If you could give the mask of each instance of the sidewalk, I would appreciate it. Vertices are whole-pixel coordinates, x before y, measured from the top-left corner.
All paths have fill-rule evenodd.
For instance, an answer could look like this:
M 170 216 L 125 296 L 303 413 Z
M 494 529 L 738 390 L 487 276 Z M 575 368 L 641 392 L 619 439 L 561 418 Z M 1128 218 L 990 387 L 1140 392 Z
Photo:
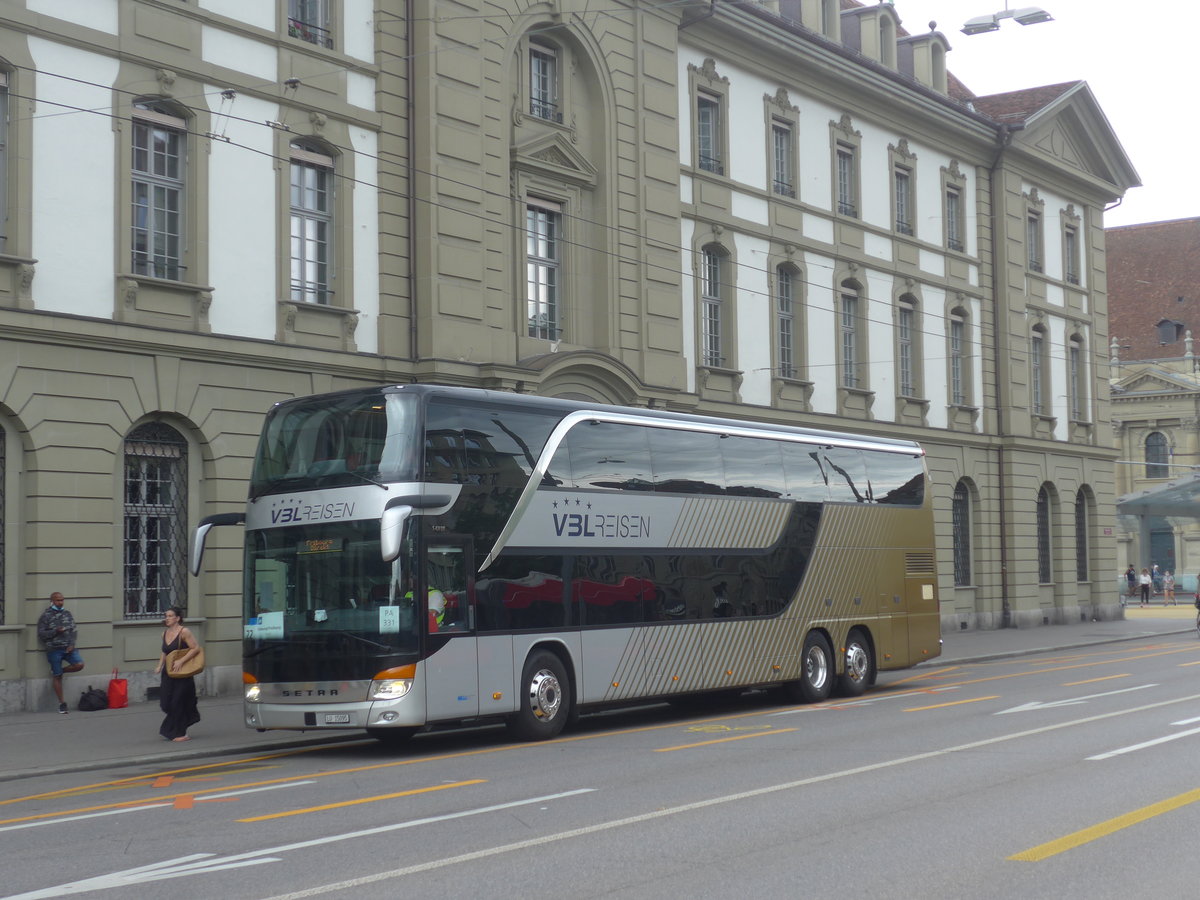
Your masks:
M 82 712 L 72 708 L 68 716 L 50 712 L 0 714 L 0 782 L 26 777 L 79 772 L 103 766 L 187 766 L 190 761 L 232 754 L 263 754 L 288 748 L 365 739 L 363 732 L 307 732 L 277 731 L 261 733 L 243 727 L 240 696 L 215 698 L 203 697 L 200 702 L 202 721 L 190 731 L 194 739 L 180 744 L 161 741 L 157 732 L 162 716 L 156 703 L 138 703 L 125 709 Z M 943 634 L 943 654 L 927 666 L 944 666 L 1125 641 L 1151 640 L 1164 635 L 1188 632 L 1194 629 L 1195 609 L 1188 603 L 1173 607 L 1127 608 L 1125 620 L 1032 628 Z

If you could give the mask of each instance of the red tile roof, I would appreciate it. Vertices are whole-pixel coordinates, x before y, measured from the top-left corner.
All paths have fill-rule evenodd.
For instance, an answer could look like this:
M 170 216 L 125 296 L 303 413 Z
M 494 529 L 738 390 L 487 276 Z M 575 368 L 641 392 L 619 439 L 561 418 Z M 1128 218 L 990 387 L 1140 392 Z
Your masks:
M 974 98 L 973 103 L 977 111 L 1003 124 L 1021 124 L 1070 90 L 1083 83 L 1079 80 L 1053 85 L 1043 86 Z
M 1196 342 L 1194 352 L 1200 354 L 1200 221 L 1200 217 L 1106 229 L 1108 298 L 1110 315 L 1110 334 L 1116 338 L 1120 347 L 1118 353 L 1120 360 L 1134 360 L 1182 357 L 1185 352 L 1183 330 L 1190 330 Z M 1162 343 L 1157 326 L 1163 320 L 1180 323 L 1181 338 Z

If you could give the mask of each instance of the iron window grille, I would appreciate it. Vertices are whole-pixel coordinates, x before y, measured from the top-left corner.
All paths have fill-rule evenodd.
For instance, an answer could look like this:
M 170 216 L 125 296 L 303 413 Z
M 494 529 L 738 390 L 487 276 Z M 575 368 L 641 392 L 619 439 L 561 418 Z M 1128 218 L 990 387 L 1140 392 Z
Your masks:
M 953 494 L 952 503 L 953 551 L 954 581 L 956 586 L 969 586 L 972 582 L 970 543 L 970 503 L 969 492 L 965 484 L 960 481 L 956 486 Z
M 124 518 L 124 616 L 131 619 L 158 617 L 171 606 L 186 608 L 187 443 L 176 430 L 163 423 L 153 422 L 137 427 L 127 436 L 124 449 L 125 487 Z
M 1085 582 L 1089 580 L 1088 551 L 1088 526 L 1087 503 L 1084 493 L 1081 489 L 1076 495 L 1075 510 L 1076 564 L 1078 582 Z
M 1037 560 L 1039 584 L 1049 584 L 1052 579 L 1050 533 L 1050 507 L 1049 496 L 1044 486 L 1039 491 L 1036 502 Z

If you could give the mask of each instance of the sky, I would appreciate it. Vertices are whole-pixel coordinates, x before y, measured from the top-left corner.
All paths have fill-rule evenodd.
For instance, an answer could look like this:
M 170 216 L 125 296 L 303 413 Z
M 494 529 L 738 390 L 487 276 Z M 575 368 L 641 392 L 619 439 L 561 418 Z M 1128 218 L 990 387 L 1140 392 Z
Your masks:
M 1196 82 L 1198 53 L 1194 32 L 1196 5 L 1188 0 L 1147 0 L 1132 5 L 1111 0 L 1007 0 L 952 0 L 893 0 L 904 29 L 912 35 L 925 32 L 933 20 L 951 45 L 946 68 L 978 96 L 1077 80 L 1086 80 L 1144 186 L 1129 190 L 1121 204 L 1104 215 L 1106 228 L 1200 216 L 1200 179 L 1190 158 L 1200 144 L 1200 112 L 1187 88 Z M 961 33 L 962 24 L 972 17 L 1037 5 L 1053 15 L 1053 21 L 1024 27 L 1011 18 L 1002 19 L 999 31 L 970 36 Z

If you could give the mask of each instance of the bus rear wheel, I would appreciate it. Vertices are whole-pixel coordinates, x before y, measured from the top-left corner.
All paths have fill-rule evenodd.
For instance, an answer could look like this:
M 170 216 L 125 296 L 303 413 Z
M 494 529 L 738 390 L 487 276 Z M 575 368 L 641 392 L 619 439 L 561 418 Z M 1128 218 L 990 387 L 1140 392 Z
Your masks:
M 508 721 L 509 731 L 519 739 L 529 741 L 550 739 L 561 732 L 571 713 L 571 703 L 569 683 L 564 665 L 555 654 L 545 651 L 532 653 L 526 662 L 519 686 L 519 709 Z
M 870 645 L 864 633 L 858 629 L 852 629 L 847 637 L 843 663 L 843 674 L 838 677 L 838 693 L 844 696 L 853 697 L 861 695 L 874 679 L 874 660 Z
M 810 631 L 806 637 L 802 654 L 802 676 L 800 680 L 786 684 L 788 695 L 794 700 L 809 703 L 819 702 L 828 698 L 832 691 L 834 676 L 834 668 L 832 648 L 824 635 L 817 631 Z

